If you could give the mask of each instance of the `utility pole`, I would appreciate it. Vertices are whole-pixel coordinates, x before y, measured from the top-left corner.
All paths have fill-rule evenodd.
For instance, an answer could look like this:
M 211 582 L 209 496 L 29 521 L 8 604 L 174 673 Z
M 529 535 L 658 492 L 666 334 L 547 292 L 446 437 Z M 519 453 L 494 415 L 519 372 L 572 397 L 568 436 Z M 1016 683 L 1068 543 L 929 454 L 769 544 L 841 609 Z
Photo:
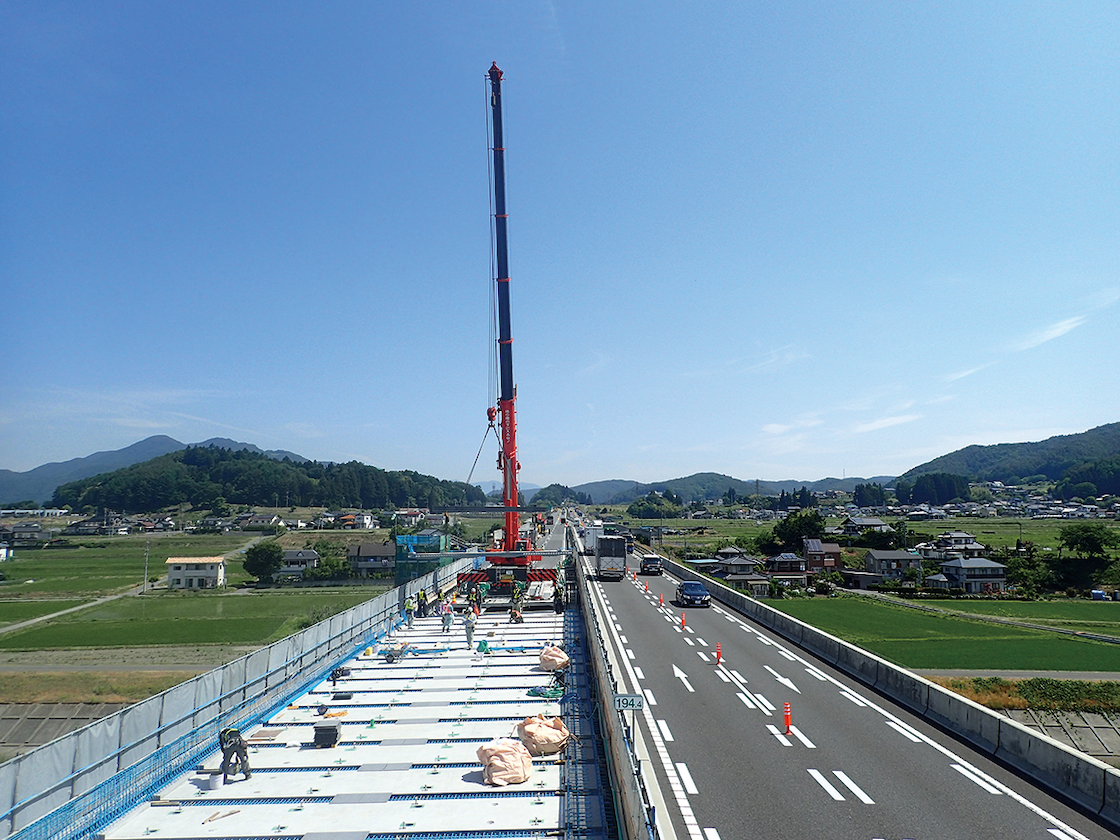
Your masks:
M 142 586 L 142 592 L 147 593 L 149 563 L 150 543 L 150 539 L 146 541 L 145 554 L 145 559 L 144 578 Z

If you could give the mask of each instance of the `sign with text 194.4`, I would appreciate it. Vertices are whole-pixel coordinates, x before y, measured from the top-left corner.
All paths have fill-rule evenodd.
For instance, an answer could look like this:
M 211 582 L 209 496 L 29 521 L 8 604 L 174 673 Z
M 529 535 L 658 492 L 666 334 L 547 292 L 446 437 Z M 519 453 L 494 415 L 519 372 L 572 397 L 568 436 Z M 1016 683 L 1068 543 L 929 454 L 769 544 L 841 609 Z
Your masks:
M 644 709 L 644 696 L 640 694 L 614 694 L 614 708 L 618 711 L 623 711 L 628 710 L 635 711 Z

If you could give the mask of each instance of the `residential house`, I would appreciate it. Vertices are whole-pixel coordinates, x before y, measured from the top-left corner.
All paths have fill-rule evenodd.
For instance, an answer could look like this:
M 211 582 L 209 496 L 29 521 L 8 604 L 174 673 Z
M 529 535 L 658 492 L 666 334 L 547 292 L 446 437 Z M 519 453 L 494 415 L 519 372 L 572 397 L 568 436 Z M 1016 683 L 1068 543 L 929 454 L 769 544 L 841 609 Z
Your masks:
M 814 538 L 803 538 L 803 551 L 805 555 L 807 571 L 815 573 L 837 571 L 843 567 L 841 547 L 836 543 L 826 543 Z
M 926 577 L 926 586 L 949 589 L 961 589 L 967 594 L 979 594 L 1003 592 L 1006 588 L 1006 565 L 981 557 L 959 557 L 940 563 L 940 574 Z
M 376 576 L 381 573 L 392 572 L 395 568 L 396 546 L 394 541 L 387 541 L 382 543 L 362 543 L 350 546 L 348 550 L 348 561 L 355 575 L 364 578 Z
M 297 550 L 284 550 L 282 564 L 274 577 L 278 580 L 288 577 L 297 577 L 302 578 L 306 570 L 310 568 L 315 568 L 319 565 L 320 557 L 314 549 L 301 549 Z
M 727 574 L 722 581 L 728 586 L 738 591 L 744 592 L 754 598 L 766 598 L 769 594 L 770 578 L 765 575 L 755 572 L 741 574 L 737 573 Z
M 866 572 L 881 576 L 883 581 L 897 582 L 903 579 L 906 569 L 916 569 L 921 570 L 921 557 L 908 551 L 896 550 L 880 550 L 874 549 L 867 552 L 864 557 L 864 566 Z
M 219 555 L 215 557 L 172 557 L 167 559 L 166 564 L 169 589 L 211 589 L 225 586 L 226 580 L 225 559 Z
M 766 558 L 766 573 L 771 580 L 794 586 L 804 587 L 808 585 L 808 577 L 806 560 L 793 553 L 788 552 Z
M 840 525 L 843 534 L 847 536 L 858 536 L 865 531 L 870 530 L 881 532 L 890 532 L 894 530 L 880 519 L 875 517 L 849 516 Z
M 941 534 L 931 542 L 924 542 L 915 547 L 921 556 L 926 559 L 948 560 L 960 557 L 983 557 L 987 552 L 986 546 L 975 541 L 975 537 L 967 532 L 959 531 L 952 531 Z

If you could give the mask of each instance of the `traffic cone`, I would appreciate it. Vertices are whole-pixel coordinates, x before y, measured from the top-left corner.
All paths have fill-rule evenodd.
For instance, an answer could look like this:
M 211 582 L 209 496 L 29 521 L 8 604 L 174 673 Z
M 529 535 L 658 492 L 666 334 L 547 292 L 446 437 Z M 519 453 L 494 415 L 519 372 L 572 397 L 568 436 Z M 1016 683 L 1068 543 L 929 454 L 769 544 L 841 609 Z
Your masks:
M 686 619 L 685 614 L 683 611 L 681 614 L 681 628 L 684 629 L 686 625 Z
M 659 595 L 659 607 L 663 607 L 663 593 Z
M 645 584 L 645 592 L 648 593 L 649 589 L 648 585 L 648 581 L 646 581 Z
M 717 641 L 716 648 L 716 659 L 717 663 L 721 662 L 721 644 Z
M 784 705 L 785 734 L 791 734 L 790 728 L 792 719 L 791 710 L 791 704 L 787 701 Z

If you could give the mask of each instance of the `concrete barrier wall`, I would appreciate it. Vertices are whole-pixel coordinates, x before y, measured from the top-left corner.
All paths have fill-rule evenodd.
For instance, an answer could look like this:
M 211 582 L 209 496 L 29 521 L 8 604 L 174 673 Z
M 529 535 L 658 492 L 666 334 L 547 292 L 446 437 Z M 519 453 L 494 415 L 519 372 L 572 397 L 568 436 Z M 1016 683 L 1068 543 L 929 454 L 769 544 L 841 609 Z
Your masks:
M 1094 812 L 1114 828 L 1120 828 L 1120 771 L 1016 722 L 838 638 L 832 636 L 669 559 L 664 567 L 682 579 L 703 581 L 712 593 L 713 598 L 754 620 L 941 727 L 1027 775 L 1039 785 Z

